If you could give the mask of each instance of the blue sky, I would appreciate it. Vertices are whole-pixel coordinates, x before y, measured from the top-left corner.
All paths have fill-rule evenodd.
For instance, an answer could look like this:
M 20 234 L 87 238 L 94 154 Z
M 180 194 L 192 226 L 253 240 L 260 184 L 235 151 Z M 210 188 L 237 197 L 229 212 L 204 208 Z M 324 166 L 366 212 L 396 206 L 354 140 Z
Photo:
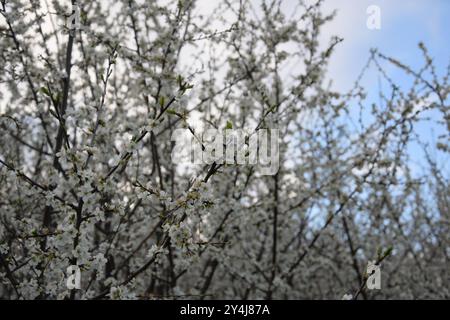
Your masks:
M 337 35 L 344 38 L 331 60 L 329 68 L 329 78 L 333 80 L 333 87 L 338 90 L 346 91 L 351 88 L 368 58 L 370 49 L 375 48 L 386 55 L 395 58 L 417 70 L 424 65 L 421 52 L 418 48 L 418 43 L 423 41 L 435 63 L 436 69 L 439 76 L 444 74 L 450 62 L 450 0 L 329 0 L 325 0 L 326 11 L 337 10 L 337 16 L 330 24 L 325 27 L 322 36 L 324 41 L 332 35 Z M 433 122 L 421 122 L 416 126 L 416 131 L 424 142 L 435 143 L 438 135 L 448 133 Z M 371 5 L 376 5 L 380 8 L 381 18 L 381 30 L 369 30 L 366 26 L 368 15 L 365 10 Z M 368 99 L 378 103 L 378 75 L 374 72 L 368 72 L 363 82 L 368 91 Z M 411 78 L 398 68 L 386 65 L 389 76 L 404 89 L 410 88 Z M 415 163 L 419 164 L 423 161 L 421 149 L 416 144 L 410 144 L 409 150 Z M 449 170 L 448 156 L 439 152 L 435 154 L 439 164 Z M 426 114 L 436 120 L 443 115 L 436 113 Z M 389 88 L 384 84 L 383 89 Z
M 388 55 L 395 57 L 399 60 L 414 67 L 420 67 L 422 61 L 420 52 L 417 47 L 418 42 L 422 41 L 428 48 L 432 57 L 434 58 L 439 71 L 444 71 L 450 61 L 450 0 L 329 0 L 324 2 L 326 10 L 337 9 L 336 19 L 326 26 L 322 35 L 324 39 L 334 34 L 338 35 L 344 38 L 330 64 L 330 75 L 337 82 L 336 86 L 340 89 L 350 88 L 368 57 L 370 48 L 377 48 Z M 368 15 L 365 10 L 371 5 L 378 5 L 381 11 L 381 30 L 369 30 L 366 26 Z M 401 80 L 402 75 L 398 72 L 392 76 L 398 76 L 397 80 Z

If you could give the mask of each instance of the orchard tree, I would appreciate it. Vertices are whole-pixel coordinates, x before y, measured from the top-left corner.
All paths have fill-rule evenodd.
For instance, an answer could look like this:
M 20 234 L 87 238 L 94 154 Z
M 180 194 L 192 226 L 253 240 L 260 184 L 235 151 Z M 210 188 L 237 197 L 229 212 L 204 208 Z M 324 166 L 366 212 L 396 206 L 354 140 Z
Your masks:
M 342 39 L 333 36 L 324 44 L 319 31 L 335 14 L 325 15 L 321 1 L 292 1 L 288 12 L 282 0 L 218 0 L 212 10 L 204 9 L 205 1 L 187 0 L 140 1 L 136 0 L 102 1 L 0 0 L 0 298 L 9 299 L 342 299 L 400 298 L 404 299 L 449 298 L 450 208 L 448 172 L 439 160 L 449 156 L 449 69 L 438 69 L 423 43 L 414 54 L 423 55 L 423 68 L 416 70 L 374 49 L 369 54 L 367 64 L 350 92 L 336 92 L 327 81 L 327 64 Z M 279 133 L 277 172 L 266 175 L 257 164 L 240 165 L 221 161 L 187 165 L 173 160 L 175 144 L 171 135 L 182 127 L 197 140 L 207 128 L 218 131 L 245 129 L 246 136 L 239 148 L 248 150 L 250 137 L 262 131 Z M 388 87 L 374 104 L 361 82 L 368 70 L 375 70 Z M 380 267 L 381 290 L 368 290 L 368 262 Z M 407 89 L 394 82 L 386 70 L 390 65 L 405 73 L 412 83 Z M 431 145 L 416 128 L 425 123 L 443 128 Z M 81 287 L 67 286 L 71 266 L 80 271 Z M 420 161 L 411 150 L 423 153 Z

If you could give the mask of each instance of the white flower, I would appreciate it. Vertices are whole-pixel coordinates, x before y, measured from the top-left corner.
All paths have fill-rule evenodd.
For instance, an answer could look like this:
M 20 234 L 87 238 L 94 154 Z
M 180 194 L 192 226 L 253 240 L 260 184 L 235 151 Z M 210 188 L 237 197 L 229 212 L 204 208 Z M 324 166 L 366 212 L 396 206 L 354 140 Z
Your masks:
M 147 257 L 151 258 L 155 256 L 157 254 L 161 252 L 162 252 L 162 248 L 154 244 L 155 245 L 151 245 L 153 246 L 148 250 Z
M 9 249 L 7 245 L 8 244 L 1 244 L 0 247 L 0 254 L 7 254 Z

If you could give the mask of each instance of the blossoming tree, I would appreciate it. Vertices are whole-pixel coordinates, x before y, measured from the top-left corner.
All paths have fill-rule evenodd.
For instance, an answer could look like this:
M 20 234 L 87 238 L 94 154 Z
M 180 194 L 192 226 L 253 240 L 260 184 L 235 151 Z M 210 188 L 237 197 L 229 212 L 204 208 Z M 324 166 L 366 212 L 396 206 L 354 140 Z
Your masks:
M 345 293 L 356 299 L 387 298 L 449 298 L 449 175 L 439 160 L 449 155 L 449 70 L 438 70 L 424 45 L 420 45 L 416 53 L 423 55 L 423 68 L 416 70 L 376 50 L 369 53 L 366 67 L 350 92 L 336 92 L 327 84 L 327 63 L 342 39 L 335 37 L 325 44 L 319 40 L 320 28 L 334 17 L 323 13 L 321 1 L 295 1 L 295 10 L 286 13 L 282 1 L 219 0 L 213 10 L 204 10 L 196 0 L 140 1 L 136 0 L 100 1 L 0 0 L 0 297 L 10 299 L 215 299 L 340 299 Z M 263 175 L 257 165 L 236 165 L 217 162 L 187 166 L 172 161 L 173 131 L 184 127 L 195 136 L 205 129 L 245 129 L 251 132 L 274 129 L 280 130 L 279 169 L 274 175 Z M 389 86 L 374 105 L 360 81 L 368 69 L 375 70 Z M 432 145 L 424 141 L 416 129 L 428 119 L 445 131 Z M 381 290 L 366 290 L 368 261 L 381 265 Z M 400 69 L 413 81 L 409 88 L 399 87 L 386 72 L 387 65 Z M 68 266 L 78 266 L 82 282 L 79 288 L 67 288 Z M 410 145 L 424 154 L 418 166 Z

